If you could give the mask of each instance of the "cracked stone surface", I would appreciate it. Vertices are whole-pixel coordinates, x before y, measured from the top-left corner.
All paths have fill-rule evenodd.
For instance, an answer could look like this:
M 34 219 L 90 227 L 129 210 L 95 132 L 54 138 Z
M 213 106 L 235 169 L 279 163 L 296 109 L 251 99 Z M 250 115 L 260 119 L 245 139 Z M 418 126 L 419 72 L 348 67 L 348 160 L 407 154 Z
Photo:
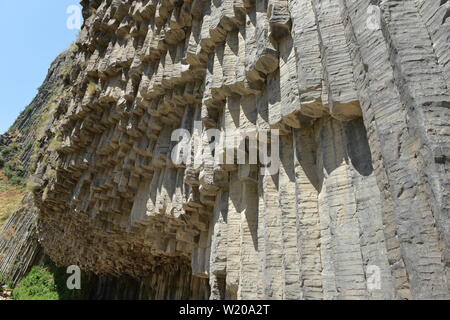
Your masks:
M 153 291 L 147 298 L 241 299 L 449 299 L 450 177 L 449 2 L 433 0 L 271 0 L 267 1 L 237 0 L 137 0 L 82 0 L 85 22 L 72 55 L 73 63 L 65 88 L 65 95 L 56 112 L 47 155 L 41 157 L 35 173 L 35 201 L 39 209 L 38 238 L 46 253 L 60 265 L 79 265 L 84 270 L 112 276 L 130 276 L 143 279 Z M 280 130 L 280 169 L 275 175 L 261 175 L 261 165 L 222 165 L 216 162 L 206 130 L 214 127 L 223 133 L 236 128 L 247 132 L 272 129 Z M 174 129 L 188 129 L 192 140 L 201 141 L 203 160 L 200 165 L 174 163 L 171 155 L 177 143 L 170 140 Z M 379 12 L 379 26 L 368 28 L 369 12 Z M 194 128 L 194 121 L 202 121 L 203 129 Z M 193 158 L 194 150 L 185 150 Z

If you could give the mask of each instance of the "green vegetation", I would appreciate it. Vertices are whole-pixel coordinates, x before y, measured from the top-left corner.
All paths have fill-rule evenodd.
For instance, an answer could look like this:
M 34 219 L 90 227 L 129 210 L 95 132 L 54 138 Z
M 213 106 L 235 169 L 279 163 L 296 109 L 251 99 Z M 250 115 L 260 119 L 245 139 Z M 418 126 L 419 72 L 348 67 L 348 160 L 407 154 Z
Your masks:
M 35 192 L 41 188 L 41 184 L 40 184 L 36 182 L 32 180 L 34 179 L 29 179 L 31 180 L 27 183 L 26 188 L 26 190 L 33 193 L 34 192 Z
M 63 144 L 60 137 L 58 136 L 56 136 L 56 137 L 52 139 L 50 143 L 49 142 L 48 151 L 51 152 L 57 150 L 61 148 Z
M 21 146 L 17 143 L 13 143 L 9 145 L 2 147 L 0 151 L 2 157 L 6 159 L 10 158 L 19 151 L 20 147 Z
M 9 146 L 0 146 L 0 169 L 3 169 L 3 173 L 8 179 L 8 183 L 12 185 L 23 185 L 23 180 L 26 174 L 26 170 L 25 169 L 20 162 L 18 154 L 20 153 L 21 149 L 21 145 L 18 143 L 11 143 Z
M 20 208 L 25 192 L 24 188 L 20 185 L 13 185 L 14 182 L 10 182 L 10 179 L 0 169 L 0 227 L 3 226 L 10 216 L 16 211 Z
M 16 120 L 13 124 L 8 131 L 9 132 L 11 132 L 17 129 L 18 124 L 23 122 L 29 115 L 32 111 L 34 107 L 34 104 L 32 103 L 26 107 L 20 114 Z M 23 129 L 22 133 L 26 134 L 25 135 L 32 129 L 31 127 L 27 127 Z
M 66 272 L 66 268 L 58 268 L 51 261 L 47 261 L 44 266 L 34 266 L 31 270 L 19 283 L 13 292 L 13 296 L 14 300 L 80 300 L 83 296 L 83 292 L 80 290 L 69 290 L 67 287 L 66 282 L 69 275 Z
M 34 266 L 27 276 L 20 281 L 19 285 L 15 288 L 14 293 L 14 300 L 58 300 L 58 294 L 56 285 L 54 277 L 52 273 L 46 267 Z
M 97 88 L 97 84 L 91 81 L 91 83 L 90 81 L 87 88 L 87 92 L 88 96 L 93 96 L 96 92 Z
M 2 274 L 0 274 L 0 286 L 6 285 L 7 281 L 6 277 Z
M 63 75 L 64 77 L 68 77 L 71 74 L 73 70 L 73 65 L 70 63 L 68 63 L 65 67 Z
M 13 287 L 12 282 L 12 281 L 8 279 L 5 275 L 1 274 L 0 275 L 0 285 L 1 287 L 5 286 L 7 290 L 8 289 L 11 289 Z
M 72 43 L 69 49 L 69 50 L 73 52 L 78 51 L 79 48 L 77 44 L 75 43 L 76 42 Z
M 12 185 L 18 186 L 23 184 L 23 179 L 26 173 L 26 172 L 25 168 L 21 165 L 19 161 L 12 160 L 5 163 L 4 163 L 3 167 L 3 171 L 7 178 L 8 178 L 8 182 L 11 186 Z
M 72 73 L 73 69 L 73 63 L 72 59 L 68 59 L 64 68 L 63 76 L 66 77 L 70 75 Z M 69 49 L 69 51 L 74 52 L 78 51 L 79 48 L 78 47 L 75 43 L 72 43 Z
M 56 100 L 56 98 L 61 99 L 64 97 L 62 95 L 57 97 L 53 95 L 49 102 L 45 105 L 44 110 L 43 108 L 44 112 L 40 115 L 40 121 L 39 121 L 37 126 L 36 127 L 37 137 L 39 138 L 46 134 L 45 133 L 45 132 L 48 128 L 48 126 L 53 120 L 59 104 Z M 56 92 L 51 94 L 56 95 Z

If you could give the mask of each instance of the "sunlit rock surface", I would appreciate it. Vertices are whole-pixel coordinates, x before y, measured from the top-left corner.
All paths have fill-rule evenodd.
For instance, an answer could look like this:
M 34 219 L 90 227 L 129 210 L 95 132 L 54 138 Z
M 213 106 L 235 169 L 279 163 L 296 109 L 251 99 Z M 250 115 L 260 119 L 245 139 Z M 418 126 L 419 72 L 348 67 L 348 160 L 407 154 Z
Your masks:
M 85 24 L 76 45 L 64 100 L 58 107 L 48 153 L 37 166 L 35 200 L 40 210 L 38 225 L 40 242 L 53 260 L 62 265 L 78 265 L 85 270 L 101 274 L 145 279 L 152 292 L 146 298 L 245 299 L 449 299 L 450 94 L 449 89 L 449 3 L 435 0 L 275 0 L 263 1 L 237 0 L 209 1 L 205 0 L 91 1 L 83 1 Z M 218 164 L 207 129 L 226 131 L 260 132 L 275 128 L 280 132 L 279 169 L 273 175 L 262 174 L 263 164 Z M 178 142 L 171 139 L 174 129 L 188 129 L 192 140 L 201 141 L 201 164 L 178 164 L 172 156 Z M 195 121 L 200 121 L 204 127 L 196 130 Z M 189 149 L 188 158 L 194 158 L 194 150 Z M 258 152 L 247 147 L 246 153 Z

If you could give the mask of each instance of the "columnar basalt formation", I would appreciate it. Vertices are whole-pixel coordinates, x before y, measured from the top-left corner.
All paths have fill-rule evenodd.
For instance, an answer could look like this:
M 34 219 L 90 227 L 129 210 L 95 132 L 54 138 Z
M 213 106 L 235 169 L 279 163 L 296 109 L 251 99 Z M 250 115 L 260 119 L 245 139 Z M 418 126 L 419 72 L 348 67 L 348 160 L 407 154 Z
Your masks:
M 72 50 L 67 50 L 59 55 L 50 66 L 47 75 L 36 96 L 32 101 L 19 116 L 9 130 L 4 136 L 0 136 L 0 147 L 10 145 L 14 143 L 20 145 L 17 155 L 25 169 L 27 174 L 34 170 L 35 160 L 32 154 L 39 153 L 46 144 L 46 136 L 53 134 L 56 129 L 52 122 L 58 104 L 63 100 L 65 85 L 67 86 L 68 76 L 73 64 L 71 58 Z
M 36 219 L 38 212 L 36 208 L 29 206 L 32 201 L 32 197 L 30 194 L 24 201 L 25 205 L 12 215 L 0 230 L 0 273 L 13 284 L 17 284 L 26 274 L 32 266 L 42 258 L 42 250 L 39 244 L 36 229 Z
M 57 129 L 53 122 L 58 103 L 64 104 L 63 95 L 68 78 L 68 73 L 71 68 L 71 51 L 69 50 L 59 55 L 51 65 L 46 78 L 38 91 L 37 95 L 30 104 L 20 115 L 8 132 L 0 136 L 0 151 L 16 146 L 16 148 L 9 152 L 6 161 L 14 159 L 23 169 L 21 178 L 25 180 L 34 169 L 37 157 L 41 157 L 41 161 L 46 161 L 47 148 L 51 137 Z M 13 213 L 4 226 L 0 226 L 0 274 L 13 284 L 17 284 L 20 279 L 28 272 L 30 268 L 42 258 L 42 251 L 38 241 L 38 236 L 36 230 L 36 218 L 39 210 L 34 206 L 33 194 L 27 194 L 23 200 L 21 207 L 17 212 Z
M 76 264 L 86 270 L 101 274 L 144 278 L 161 275 L 158 292 L 152 298 L 267 299 L 449 299 L 449 172 L 450 147 L 449 36 L 449 2 L 416 0 L 177 0 L 105 1 L 83 0 L 85 23 L 79 38 L 69 79 L 68 93 L 55 116 L 56 129 L 48 158 L 38 164 L 35 181 L 40 182 L 34 196 L 39 209 L 39 238 L 48 255 L 60 265 Z M 239 148 L 228 143 L 229 132 L 259 133 L 279 130 L 279 169 L 269 174 L 263 170 L 268 163 L 218 163 L 219 156 Z M 198 149 L 181 149 L 171 135 L 179 128 L 188 130 L 191 141 L 200 143 L 201 162 L 179 163 L 173 155 L 196 159 Z M 275 153 L 274 131 L 256 147 L 244 143 L 243 153 L 249 157 L 265 144 Z M 224 139 L 212 139 L 207 129 L 218 129 Z M 210 148 L 225 141 L 223 150 Z

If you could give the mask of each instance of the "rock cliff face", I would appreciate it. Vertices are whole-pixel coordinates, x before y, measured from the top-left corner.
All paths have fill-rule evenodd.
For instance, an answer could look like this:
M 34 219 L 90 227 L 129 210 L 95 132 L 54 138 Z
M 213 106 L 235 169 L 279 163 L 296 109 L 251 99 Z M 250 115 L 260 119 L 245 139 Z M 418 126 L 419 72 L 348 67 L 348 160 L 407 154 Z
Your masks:
M 36 229 L 36 224 L 37 210 L 32 204 L 32 199 L 30 196 L 24 200 L 24 205 L 8 219 L 7 223 L 0 229 L 0 274 L 4 276 L 15 285 L 24 277 L 31 267 L 39 261 L 42 256 L 42 250 L 39 244 Z
M 23 111 L 7 133 L 0 135 L 0 151 L 15 145 L 13 153 L 9 155 L 9 160 L 13 158 L 24 170 L 22 178 L 26 179 L 35 168 L 37 157 L 46 153 L 50 137 L 57 127 L 53 125 L 53 117 L 56 111 L 57 104 L 62 101 L 68 74 L 71 64 L 71 52 L 70 50 L 58 56 L 49 68 L 48 74 L 36 96 L 27 108 Z M 0 227 L 0 273 L 15 285 L 42 256 L 42 250 L 38 242 L 36 218 L 39 211 L 34 204 L 33 197 L 30 193 L 24 198 L 21 208 L 10 217 L 4 226 Z M 41 157 L 41 161 L 46 159 Z
M 60 265 L 80 265 L 84 270 L 111 276 L 130 276 L 142 280 L 141 291 L 147 287 L 145 298 L 280 299 L 449 299 L 450 121 L 449 2 L 436 0 L 222 0 L 179 0 L 105 1 L 83 0 L 85 23 L 79 38 L 66 85 L 67 93 L 56 108 L 47 150 L 40 153 L 35 180 L 35 201 L 40 210 L 38 225 L 40 241 L 48 255 Z M 257 163 L 220 161 L 223 155 L 235 152 L 247 158 L 259 153 Z M 176 129 L 185 129 L 187 145 L 172 137 Z M 266 147 L 280 161 L 265 162 L 261 155 Z M 246 136 L 241 145 L 229 143 L 242 133 Z
M 0 147 L 3 145 L 10 145 L 13 143 L 19 144 L 18 155 L 22 164 L 27 171 L 33 171 L 34 160 L 31 155 L 38 153 L 41 146 L 44 146 L 47 133 L 46 131 L 54 131 L 55 129 L 52 124 L 53 117 L 56 110 L 56 106 L 64 96 L 63 92 L 72 63 L 71 58 L 72 51 L 68 50 L 57 57 L 51 65 L 47 75 L 42 85 L 38 90 L 38 94 L 24 111 L 19 116 L 7 133 L 0 137 Z

